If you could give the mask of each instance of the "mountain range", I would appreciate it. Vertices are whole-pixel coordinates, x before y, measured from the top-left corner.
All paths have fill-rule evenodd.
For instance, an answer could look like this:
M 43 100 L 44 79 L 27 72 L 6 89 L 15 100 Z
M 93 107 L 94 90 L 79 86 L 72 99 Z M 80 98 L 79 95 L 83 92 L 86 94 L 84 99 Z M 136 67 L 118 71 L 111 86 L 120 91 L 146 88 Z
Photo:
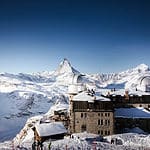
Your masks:
M 14 137 L 17 132 L 22 128 L 25 123 L 27 118 L 31 116 L 42 114 L 47 112 L 50 107 L 58 103 L 68 104 L 68 93 L 67 95 L 68 85 L 75 83 L 73 82 L 74 76 L 82 75 L 82 83 L 86 84 L 87 87 L 93 86 L 97 89 L 106 88 L 118 88 L 135 89 L 138 84 L 138 80 L 141 76 L 145 76 L 150 75 L 150 70 L 148 66 L 144 64 L 141 64 L 136 67 L 119 73 L 107 74 L 92 74 L 82 73 L 74 68 L 72 66 L 70 62 L 66 59 L 64 59 L 55 71 L 48 72 L 48 71 L 41 72 L 29 74 L 20 73 L 18 74 L 0 73 L 0 125 L 1 123 L 0 130 L 0 142 L 10 138 Z

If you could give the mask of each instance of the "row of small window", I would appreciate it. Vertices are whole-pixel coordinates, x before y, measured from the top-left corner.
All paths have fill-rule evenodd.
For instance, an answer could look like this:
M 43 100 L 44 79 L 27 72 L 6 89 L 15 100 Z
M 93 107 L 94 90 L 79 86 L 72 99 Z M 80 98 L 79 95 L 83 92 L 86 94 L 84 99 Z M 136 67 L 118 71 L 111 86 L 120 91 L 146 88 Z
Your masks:
M 110 120 L 106 120 L 100 119 L 102 120 L 98 120 L 98 125 L 110 125 Z
M 103 135 L 110 135 L 110 131 L 108 130 L 98 130 L 98 134 Z M 81 128 L 81 132 L 87 131 L 86 130 L 86 125 L 82 125 Z
M 98 117 L 99 116 L 103 117 L 104 115 L 105 114 L 105 118 L 106 117 L 109 117 L 110 115 L 110 113 L 106 113 L 102 114 L 104 113 L 98 113 Z M 86 118 L 87 117 L 87 113 L 81 113 L 81 118 Z
M 81 113 L 81 118 L 86 118 L 87 117 L 87 113 Z
M 102 116 L 109 117 L 110 115 L 110 113 L 98 113 L 98 116 L 104 117 Z
M 110 131 L 108 130 L 98 130 L 98 134 L 103 135 L 110 135 Z

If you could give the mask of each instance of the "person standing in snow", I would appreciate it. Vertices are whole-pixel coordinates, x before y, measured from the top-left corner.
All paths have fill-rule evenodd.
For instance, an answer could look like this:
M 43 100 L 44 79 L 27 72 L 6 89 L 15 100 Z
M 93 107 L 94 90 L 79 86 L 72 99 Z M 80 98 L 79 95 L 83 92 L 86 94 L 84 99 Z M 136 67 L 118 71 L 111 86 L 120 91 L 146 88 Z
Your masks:
M 41 141 L 40 144 L 39 143 L 41 150 L 43 150 L 43 143 Z
M 32 146 L 32 150 L 35 150 L 36 148 L 36 142 L 33 142 Z
M 52 149 L 51 148 L 51 140 L 48 146 L 48 150 Z
M 111 144 L 114 144 L 114 139 L 112 137 L 111 142 Z

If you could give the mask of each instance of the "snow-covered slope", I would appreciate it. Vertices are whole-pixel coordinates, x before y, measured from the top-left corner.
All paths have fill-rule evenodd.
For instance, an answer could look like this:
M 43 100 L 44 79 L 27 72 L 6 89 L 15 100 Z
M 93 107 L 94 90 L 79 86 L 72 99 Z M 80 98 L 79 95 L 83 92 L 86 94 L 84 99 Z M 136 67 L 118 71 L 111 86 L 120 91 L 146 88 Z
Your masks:
M 16 75 L 7 73 L 0 73 L 0 141 L 14 137 L 17 132 L 23 127 L 26 120 L 28 118 L 31 116 L 39 115 L 47 112 L 51 106 L 57 103 L 68 104 L 67 89 L 69 84 L 72 84 L 75 76 L 81 75 L 81 73 L 72 67 L 70 63 L 67 59 L 64 59 L 55 71 L 49 72 L 48 71 L 35 73 L 31 74 L 27 74 L 21 73 Z M 145 75 L 150 75 L 149 67 L 145 64 L 141 64 L 135 68 L 116 74 L 83 74 L 81 82 L 86 83 L 86 86 L 99 89 L 100 88 L 107 88 L 107 87 L 111 88 L 115 86 L 117 88 L 123 88 L 124 86 L 128 88 L 134 88 L 137 86 L 138 78 Z
M 63 101 L 68 102 L 67 91 L 67 86 L 71 79 L 69 67 L 64 74 L 63 72 L 61 75 L 57 75 L 53 72 L 46 72 L 30 74 L 25 74 L 21 73 L 17 75 L 5 73 L 1 73 L 0 76 L 0 141 L 8 139 L 15 136 L 18 131 L 24 126 L 25 122 L 28 117 L 40 114 L 46 113 L 53 104 L 57 101 Z M 63 69 L 67 63 L 65 59 L 63 65 L 62 64 L 58 67 L 60 70 L 64 70 Z M 68 78 L 67 80 L 63 80 L 63 75 L 67 76 L 68 74 Z M 16 125 L 16 122 L 19 122 L 19 126 Z M 11 129 L 9 125 L 11 121 Z M 72 66 L 67 66 L 70 67 Z M 60 81 L 61 78 L 61 83 Z M 13 133 L 11 132 L 14 131 Z

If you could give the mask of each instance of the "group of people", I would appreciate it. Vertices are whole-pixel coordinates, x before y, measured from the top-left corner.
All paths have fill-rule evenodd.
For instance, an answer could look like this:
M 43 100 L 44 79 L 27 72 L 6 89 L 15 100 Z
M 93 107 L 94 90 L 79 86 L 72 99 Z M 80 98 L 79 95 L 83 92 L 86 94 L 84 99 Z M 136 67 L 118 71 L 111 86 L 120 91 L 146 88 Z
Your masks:
M 88 95 L 94 96 L 95 95 L 95 91 L 93 89 L 89 90 L 91 89 L 86 90 L 88 91 Z
M 32 145 L 32 150 L 43 150 L 43 143 L 39 141 L 38 142 L 34 141 Z M 52 149 L 51 148 L 51 140 L 48 145 L 48 150 Z
M 32 145 L 32 150 L 38 150 L 36 149 L 43 150 L 43 143 L 40 141 L 36 142 L 34 141 Z
M 112 138 L 111 140 L 111 144 L 117 144 L 117 138 Z

